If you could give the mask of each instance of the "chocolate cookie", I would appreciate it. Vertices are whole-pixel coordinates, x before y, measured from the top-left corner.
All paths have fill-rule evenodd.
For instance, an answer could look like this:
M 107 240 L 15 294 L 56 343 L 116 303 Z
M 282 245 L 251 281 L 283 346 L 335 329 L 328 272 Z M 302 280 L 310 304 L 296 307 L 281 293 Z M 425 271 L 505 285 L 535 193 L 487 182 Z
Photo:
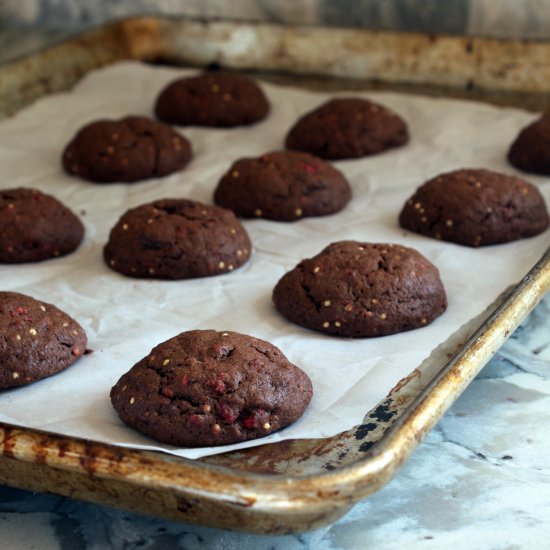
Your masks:
M 342 241 L 331 244 L 313 258 L 303 260 L 279 280 L 273 292 L 273 304 L 288 320 L 305 327 L 331 335 L 356 338 L 381 336 L 406 331 L 427 325 L 444 312 L 447 306 L 446 295 L 437 268 L 418 252 L 412 249 L 392 244 L 374 244 L 351 241 Z
M 234 332 L 218 332 L 211 330 L 197 330 L 182 333 L 157 346 L 120 379 L 110 392 L 113 406 L 123 421 L 143 433 L 159 441 L 178 446 L 195 447 L 225 445 L 263 437 L 292 423 L 302 416 L 312 397 L 312 383 L 303 371 L 289 362 L 280 350 L 266 341 Z
M 545 230 L 550 222 L 543 197 L 535 186 L 517 177 L 481 169 L 463 169 L 440 175 L 424 183 L 405 204 L 399 216 L 399 222 L 401 226 L 412 231 L 438 239 L 474 247 L 508 242 L 538 234 Z
M 281 221 L 294 221 L 303 217 L 320 216 L 331 214 L 341 210 L 351 198 L 351 189 L 345 177 L 336 169 L 319 159 L 306 153 L 290 151 L 268 153 L 258 158 L 247 158 L 236 161 L 220 181 L 215 191 L 214 200 L 218 205 L 231 209 L 239 216 L 248 218 L 257 217 Z
M 341 159 L 362 157 L 379 153 L 391 148 L 400 146 L 408 142 L 408 129 L 403 119 L 382 105 L 359 98 L 338 98 L 329 101 L 301 117 L 290 130 L 286 138 L 286 148 L 304 151 L 325 159 Z
M 182 169 L 186 166 L 192 157 L 191 146 L 188 140 L 167 126 L 143 117 L 130 116 L 119 120 L 98 120 L 81 128 L 65 149 L 62 158 L 63 166 L 68 173 L 98 183 L 126 182 L 130 183 L 151 178 L 162 177 Z
M 71 253 L 78 247 L 82 240 L 84 233 L 84 228 L 80 220 L 74 213 L 53 197 L 34 189 L 22 188 L 0 190 L 0 263 L 14 263 L 37 262 Z
M 155 105 L 155 114 L 159 119 L 169 123 L 184 126 L 191 125 L 213 127 L 232 127 L 251 124 L 265 118 L 269 110 L 269 104 L 263 92 L 255 82 L 247 78 L 230 74 L 210 73 L 204 73 L 197 76 L 181 78 L 170 83 L 160 92 Z
M 245 263 L 250 256 L 251 242 L 245 229 L 230 210 L 183 199 L 163 199 L 128 210 L 111 230 L 109 240 L 104 249 L 104 260 L 114 270 L 128 276 L 140 278 L 171 279 L 184 279 L 211 276 L 229 272 Z
M 546 175 L 550 175 L 550 113 L 542 116 L 537 120 L 521 130 L 521 131 L 511 146 L 508 153 L 508 159 L 511 164 L 521 170 L 532 173 Z
M 2 291 L 0 297 L 0 389 L 25 385 L 60 372 L 71 365 L 85 352 L 87 340 L 85 332 L 79 324 L 68 315 L 49 303 L 38 301 L 21 293 Z

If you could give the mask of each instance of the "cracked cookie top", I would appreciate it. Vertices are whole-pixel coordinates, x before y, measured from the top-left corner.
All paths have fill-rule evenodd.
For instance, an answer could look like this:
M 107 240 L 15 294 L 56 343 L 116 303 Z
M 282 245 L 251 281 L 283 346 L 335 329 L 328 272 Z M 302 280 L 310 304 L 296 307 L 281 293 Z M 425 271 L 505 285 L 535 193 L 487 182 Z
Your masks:
M 184 168 L 192 158 L 191 144 L 188 140 L 165 125 L 143 117 L 129 116 L 119 120 L 100 120 L 92 122 L 80 129 L 64 150 L 62 158 L 63 167 L 70 174 L 98 183 L 107 183 L 118 182 L 131 183 L 146 179 L 162 177 Z
M 0 295 L 0 389 L 24 385 L 52 375 L 63 370 L 73 364 L 86 350 L 87 339 L 83 328 L 71 317 L 51 304 L 36 300 L 29 296 L 14 292 L 2 291 Z
M 399 216 L 399 222 L 402 227 L 427 236 L 445 241 L 475 247 L 509 242 L 541 233 L 548 227 L 549 219 L 544 199 L 538 189 L 532 184 L 518 177 L 481 169 L 463 169 L 442 174 L 426 182 L 420 186 L 404 206 Z
M 42 193 L 36 189 L 24 188 L 0 190 L 0 263 L 16 263 L 37 262 L 66 255 L 74 251 L 81 243 L 84 233 L 84 227 L 79 218 L 68 208 L 52 196 Z
M 193 447 L 225 445 L 263 437 L 292 423 L 302 416 L 312 397 L 312 386 L 309 377 L 300 369 L 288 361 L 279 349 L 268 342 L 246 335 L 228 331 L 197 330 L 182 333 L 158 345 L 129 371 L 123 375 L 111 391 L 111 401 L 120 418 L 128 425 L 155 439 L 172 445 Z
M 190 125 L 212 127 L 232 127 L 251 124 L 261 120 L 266 117 L 269 111 L 269 103 L 260 87 L 251 79 L 238 75 L 219 73 L 203 73 L 198 75 L 178 79 L 170 83 L 160 92 L 155 105 L 155 114 L 157 118 L 169 123 L 184 126 Z
M 303 260 L 292 270 L 286 273 L 276 285 L 273 294 L 274 305 L 287 319 L 299 325 L 330 335 L 357 338 L 382 336 L 426 326 L 445 311 L 447 304 L 445 291 L 436 267 L 416 250 L 393 244 L 375 244 L 352 241 L 340 241 L 329 245 L 315 257 Z
M 409 138 L 407 125 L 402 118 L 384 106 L 362 98 L 336 98 L 329 101 L 302 116 L 288 132 L 285 143 L 287 149 L 304 151 L 325 159 L 339 159 L 356 158 L 376 154 L 406 144 Z
M 274 151 L 257 158 L 238 159 L 221 179 L 215 191 L 214 198 L 216 204 L 231 209 L 239 216 L 247 218 L 258 217 L 280 221 L 295 221 L 305 217 L 328 215 L 341 210 L 351 198 L 351 189 L 343 174 L 329 164 L 307 153 L 292 151 Z
M 230 272 L 244 264 L 249 258 L 251 251 L 251 242 L 244 227 L 230 210 L 185 199 L 162 199 L 128 210 L 111 230 L 109 240 L 104 249 L 104 261 L 114 270 L 128 276 L 140 278 L 173 279 L 183 279 L 211 276 Z

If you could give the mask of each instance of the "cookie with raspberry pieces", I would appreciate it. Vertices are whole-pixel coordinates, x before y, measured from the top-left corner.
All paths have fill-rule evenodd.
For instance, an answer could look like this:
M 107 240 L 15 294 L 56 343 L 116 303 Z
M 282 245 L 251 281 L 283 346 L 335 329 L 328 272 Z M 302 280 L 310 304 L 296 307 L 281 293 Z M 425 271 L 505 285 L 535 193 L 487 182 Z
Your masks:
M 333 99 L 305 114 L 293 125 L 286 137 L 286 148 L 310 153 L 324 159 L 344 159 L 357 158 L 380 153 L 407 143 L 409 139 L 407 124 L 401 117 L 383 105 L 361 98 L 346 97 Z
M 243 76 L 225 73 L 206 72 L 198 75 L 176 79 L 167 85 L 160 93 L 155 104 L 155 113 L 157 118 L 171 124 L 186 126 L 190 125 L 211 127 L 228 128 L 256 123 L 266 117 L 270 108 L 269 103 L 261 88 L 251 79 Z
M 212 276 L 230 272 L 244 264 L 250 257 L 252 245 L 245 228 L 230 210 L 185 199 L 161 199 L 127 210 L 111 230 L 108 242 L 104 248 L 104 259 L 108 266 L 115 271 L 131 277 L 176 280 Z
M 508 152 L 508 161 L 515 167 L 525 172 L 543 175 L 550 175 L 550 112 L 542 116 L 521 130 L 512 144 Z
M 468 246 L 475 247 L 505 243 L 536 235 L 546 230 L 549 224 L 549 217 L 543 196 L 536 186 L 518 177 L 483 169 L 463 169 L 438 175 L 421 185 L 405 204 L 399 216 L 399 223 L 404 228 L 433 238 Z
M 255 158 L 245 158 L 237 160 L 219 182 L 214 195 L 216 204 L 232 210 L 240 217 L 249 218 L 262 218 L 279 221 L 294 221 L 307 217 L 323 216 L 339 212 L 351 199 L 351 189 L 349 183 L 341 172 L 323 160 L 306 153 L 294 151 L 274 151 Z
M 91 122 L 80 129 L 66 147 L 62 156 L 62 163 L 67 173 L 96 183 L 111 183 L 115 182 L 132 183 L 148 179 L 163 177 L 183 169 L 192 158 L 191 144 L 187 139 L 168 126 L 147 118 L 138 116 L 129 116 L 118 120 L 104 119 Z
M 376 244 L 353 241 L 334 242 L 312 258 L 302 260 L 299 264 L 280 279 L 273 291 L 273 301 L 276 308 L 289 320 L 304 327 L 330 335 L 357 338 L 383 336 L 426 326 L 444 312 L 447 306 L 446 294 L 437 268 L 416 250 L 395 244 Z
M 302 416 L 312 397 L 312 384 L 306 373 L 288 361 L 279 349 L 266 341 L 235 332 L 219 332 L 212 330 L 195 330 L 182 333 L 160 344 L 122 376 L 111 391 L 111 403 L 124 423 L 159 441 L 177 446 L 194 447 L 225 445 L 263 437 L 292 423 Z
M 54 197 L 31 188 L 15 188 L 0 191 L 0 262 L 9 264 L 37 262 L 70 254 L 80 245 L 84 234 L 84 226 L 78 217 L 67 207 Z
M 0 297 L 0 389 L 29 384 L 62 371 L 79 359 L 86 351 L 87 338 L 83 328 L 67 314 L 51 304 L 37 300 L 29 296 L 14 292 L 2 291 Z

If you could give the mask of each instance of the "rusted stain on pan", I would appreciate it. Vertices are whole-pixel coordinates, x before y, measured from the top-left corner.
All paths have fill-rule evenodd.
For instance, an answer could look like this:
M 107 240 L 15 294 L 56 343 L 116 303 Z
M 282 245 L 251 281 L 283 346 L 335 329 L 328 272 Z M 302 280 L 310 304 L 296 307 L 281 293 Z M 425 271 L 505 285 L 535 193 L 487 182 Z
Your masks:
M 142 24 L 136 20 L 135 24 L 130 25 L 117 23 L 88 32 L 50 47 L 29 57 L 6 64 L 0 68 L 0 118 L 10 115 L 35 100 L 49 93 L 65 90 L 71 87 L 83 76 L 91 70 L 124 59 L 142 59 L 138 55 L 142 55 L 147 58 L 147 40 L 138 48 L 137 40 L 145 35 L 145 30 L 152 36 L 161 37 L 154 20 L 148 20 Z M 156 55 L 156 49 L 150 56 Z M 155 37 L 155 43 L 159 42 Z
M 346 78 L 376 79 L 389 82 L 428 83 L 463 88 L 523 90 L 533 92 L 544 92 L 550 90 L 550 44 L 543 42 L 514 41 L 452 36 L 386 32 L 352 29 L 283 26 L 268 24 L 238 24 L 226 22 L 208 23 L 186 20 L 164 22 L 162 30 L 166 54 L 181 62 L 202 65 L 217 63 L 232 68 L 280 71 L 303 74 L 320 74 Z
M 136 18 L 111 24 L 60 43 L 28 58 L 4 65 L 0 82 L 0 117 L 8 115 L 45 94 L 68 89 L 90 70 L 112 62 L 127 59 L 149 61 L 153 60 L 200 66 L 215 64 L 231 69 L 279 72 L 300 75 L 319 75 L 363 81 L 373 81 L 391 88 L 400 84 L 420 86 L 422 92 L 438 94 L 461 91 L 467 95 L 477 91 L 526 92 L 539 95 L 537 102 L 547 105 L 550 88 L 550 43 L 397 33 L 350 29 L 283 26 L 257 23 L 207 22 L 185 19 Z

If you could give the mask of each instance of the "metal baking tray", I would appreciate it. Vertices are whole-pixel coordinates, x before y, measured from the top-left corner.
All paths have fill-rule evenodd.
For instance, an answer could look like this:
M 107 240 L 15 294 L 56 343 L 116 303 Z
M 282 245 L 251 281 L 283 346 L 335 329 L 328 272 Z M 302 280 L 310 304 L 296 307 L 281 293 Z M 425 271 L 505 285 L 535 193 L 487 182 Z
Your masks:
M 404 463 L 421 440 L 550 288 L 550 248 L 519 284 L 502 295 L 494 305 L 456 333 L 394 387 L 388 396 L 366 415 L 362 424 L 329 439 L 291 440 L 192 461 L 160 453 L 133 450 L 66 437 L 0 423 L 0 483 L 36 491 L 45 491 L 152 515 L 211 526 L 253 532 L 278 534 L 311 530 L 332 522 L 347 512 L 354 503 L 382 487 Z M 0 67 L 0 118 L 8 116 L 45 94 L 67 89 L 89 70 L 124 59 L 197 66 L 219 65 L 231 69 L 254 71 L 255 77 L 327 90 L 380 88 L 468 98 L 541 111 L 550 106 L 550 43 L 425 35 L 229 22 L 208 22 L 186 19 L 136 18 L 113 23 Z

